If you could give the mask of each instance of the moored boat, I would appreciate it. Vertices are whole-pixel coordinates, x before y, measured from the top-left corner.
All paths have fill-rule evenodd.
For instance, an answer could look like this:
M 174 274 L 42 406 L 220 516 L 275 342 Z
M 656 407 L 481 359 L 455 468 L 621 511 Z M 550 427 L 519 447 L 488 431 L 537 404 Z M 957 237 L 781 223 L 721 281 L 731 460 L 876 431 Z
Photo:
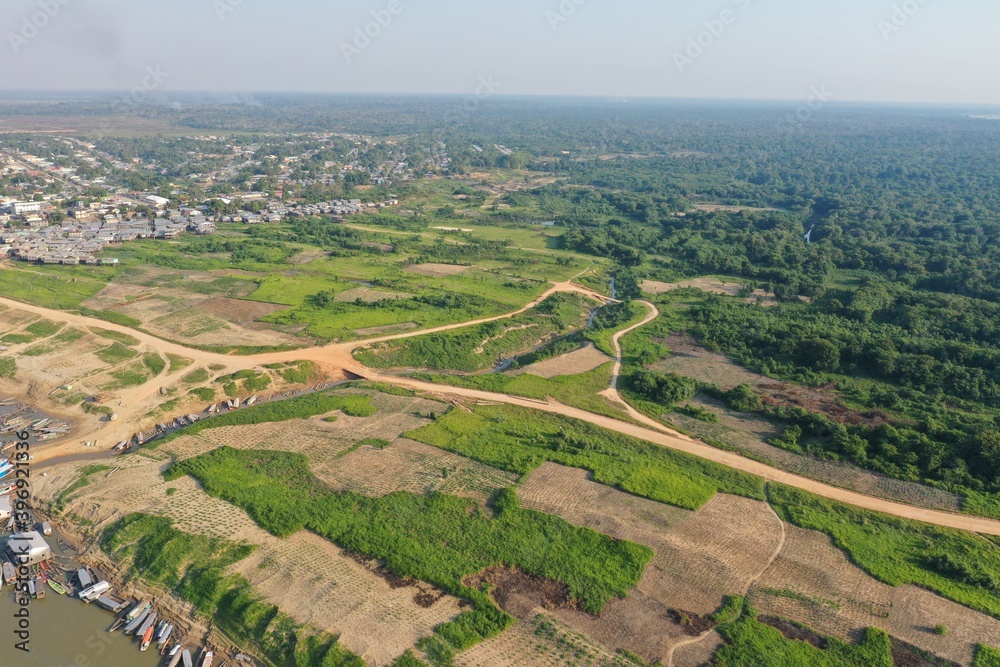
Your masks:
M 156 639 L 158 647 L 163 648 L 169 639 L 173 629 L 173 625 L 165 622 L 164 625 L 158 633 Z
M 128 622 L 125 627 L 124 634 L 129 635 L 134 634 L 138 629 L 150 612 L 150 607 L 147 605 L 132 621 Z
M 214 654 L 212 651 L 208 651 L 205 655 L 201 664 L 201 667 L 211 667 L 212 663 L 214 659 Z
M 182 658 L 182 662 L 184 667 L 194 667 L 193 660 L 189 649 L 184 649 L 181 654 Z
M 179 644 L 171 650 L 170 654 L 170 659 L 166 667 L 176 667 L 181 660 L 182 656 L 182 651 L 183 647 Z
M 144 652 L 148 649 L 151 642 L 152 642 L 154 631 L 154 629 L 151 625 L 145 632 L 142 637 L 141 642 L 140 651 Z
M 148 615 L 144 621 L 139 627 L 135 633 L 135 635 L 141 638 L 144 637 L 148 630 L 153 627 L 158 613 L 154 611 Z
M 58 582 L 50 578 L 47 583 L 50 588 L 55 592 L 60 595 L 65 595 L 68 593 L 63 586 Z

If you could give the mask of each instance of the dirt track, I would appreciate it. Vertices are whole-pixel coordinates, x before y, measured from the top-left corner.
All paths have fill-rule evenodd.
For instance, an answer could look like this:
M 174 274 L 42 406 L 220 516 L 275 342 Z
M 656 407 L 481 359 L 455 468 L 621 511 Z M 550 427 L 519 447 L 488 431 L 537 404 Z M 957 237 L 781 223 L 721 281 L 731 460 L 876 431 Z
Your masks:
M 547 402 L 463 388 L 442 386 L 398 377 L 382 376 L 354 360 L 350 352 L 371 343 L 402 339 L 504 319 L 526 311 L 556 292 L 578 292 L 603 301 L 608 299 L 594 291 L 571 282 L 556 284 L 541 297 L 524 308 L 508 315 L 374 339 L 281 353 L 240 357 L 204 352 L 167 342 L 129 328 L 78 315 L 27 305 L 0 296 L 0 304 L 41 315 L 53 320 L 85 327 L 98 327 L 128 334 L 159 350 L 184 356 L 204 364 L 225 364 L 227 368 L 248 367 L 285 361 L 308 360 L 321 364 L 329 370 L 346 371 L 363 378 L 433 394 L 459 396 L 490 402 L 497 402 L 535 409 L 584 421 L 617 432 L 680 451 L 764 478 L 769 481 L 795 487 L 820 496 L 862 508 L 944 527 L 1000 536 L 1000 521 L 921 508 L 871 497 L 779 470 L 730 452 L 720 450 L 673 431 L 630 409 L 630 416 L 649 427 L 640 426 L 599 415 L 551 401 Z M 654 319 L 657 314 L 652 304 L 646 304 L 652 310 L 643 323 L 618 334 L 614 339 L 617 346 L 625 333 Z M 64 454 L 58 447 L 50 450 L 53 456 Z M 53 457 L 40 454 L 39 460 Z M 616 365 L 616 377 L 621 366 Z

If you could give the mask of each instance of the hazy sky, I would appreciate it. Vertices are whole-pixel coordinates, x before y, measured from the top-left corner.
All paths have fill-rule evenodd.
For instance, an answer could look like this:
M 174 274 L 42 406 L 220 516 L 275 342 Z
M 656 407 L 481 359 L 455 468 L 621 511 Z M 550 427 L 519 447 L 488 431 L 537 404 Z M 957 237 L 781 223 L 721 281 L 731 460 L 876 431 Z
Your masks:
M 500 94 L 806 99 L 814 87 L 829 91 L 835 100 L 925 101 L 1000 104 L 1000 42 L 996 37 L 1000 3 L 978 0 L 558 0 L 3 0 L 0 10 L 0 89 L 127 89 L 144 84 L 166 91 L 327 91 L 473 94 L 481 78 L 494 81 Z M 354 38 L 381 10 L 384 27 L 370 24 L 371 43 Z M 164 74 L 150 78 L 147 68 Z

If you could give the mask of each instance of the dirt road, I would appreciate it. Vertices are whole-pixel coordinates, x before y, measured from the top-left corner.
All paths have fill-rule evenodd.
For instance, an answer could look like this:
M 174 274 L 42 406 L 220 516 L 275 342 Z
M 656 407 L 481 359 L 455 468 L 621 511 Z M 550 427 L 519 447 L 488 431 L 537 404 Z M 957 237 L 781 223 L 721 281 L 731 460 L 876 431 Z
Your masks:
M 423 331 L 376 339 L 280 353 L 241 357 L 222 355 L 189 349 L 128 328 L 81 316 L 24 304 L 0 297 L 0 304 L 42 315 L 48 319 L 84 327 L 98 327 L 125 333 L 158 350 L 186 356 L 204 364 L 223 363 L 229 368 L 246 368 L 282 361 L 309 360 L 371 380 L 432 394 L 458 396 L 489 402 L 510 404 L 569 417 L 721 464 L 731 468 L 759 476 L 769 481 L 801 489 L 814 494 L 861 508 L 944 527 L 1000 536 L 1000 521 L 921 508 L 868 496 L 789 473 L 727 451 L 717 449 L 675 432 L 636 412 L 636 419 L 651 426 L 646 427 L 591 413 L 552 401 L 547 402 L 469 389 L 436 385 L 405 378 L 381 375 L 354 360 L 351 353 L 354 349 L 379 341 L 393 340 L 431 333 Z M 606 297 L 584 287 L 569 282 L 556 285 L 538 300 L 511 315 L 436 328 L 435 333 L 502 319 L 529 309 L 551 294 L 562 291 L 578 292 L 606 301 Z M 616 367 L 616 376 L 620 370 L 620 340 L 627 330 L 616 336 L 619 363 Z M 655 318 L 654 307 L 645 322 Z

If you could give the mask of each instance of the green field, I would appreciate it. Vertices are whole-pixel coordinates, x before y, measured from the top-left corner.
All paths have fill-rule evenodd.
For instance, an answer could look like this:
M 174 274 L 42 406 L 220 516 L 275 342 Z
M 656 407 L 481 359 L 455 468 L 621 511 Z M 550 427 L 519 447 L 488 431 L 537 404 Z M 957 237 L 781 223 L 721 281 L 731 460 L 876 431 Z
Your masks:
M 410 438 L 519 474 L 527 474 L 548 461 L 593 472 L 594 480 L 638 496 L 692 510 L 698 509 L 719 491 L 758 499 L 764 499 L 764 480 L 704 460 L 581 422 L 514 406 L 480 406 L 471 414 L 456 409 L 434 423 L 405 435 Z

